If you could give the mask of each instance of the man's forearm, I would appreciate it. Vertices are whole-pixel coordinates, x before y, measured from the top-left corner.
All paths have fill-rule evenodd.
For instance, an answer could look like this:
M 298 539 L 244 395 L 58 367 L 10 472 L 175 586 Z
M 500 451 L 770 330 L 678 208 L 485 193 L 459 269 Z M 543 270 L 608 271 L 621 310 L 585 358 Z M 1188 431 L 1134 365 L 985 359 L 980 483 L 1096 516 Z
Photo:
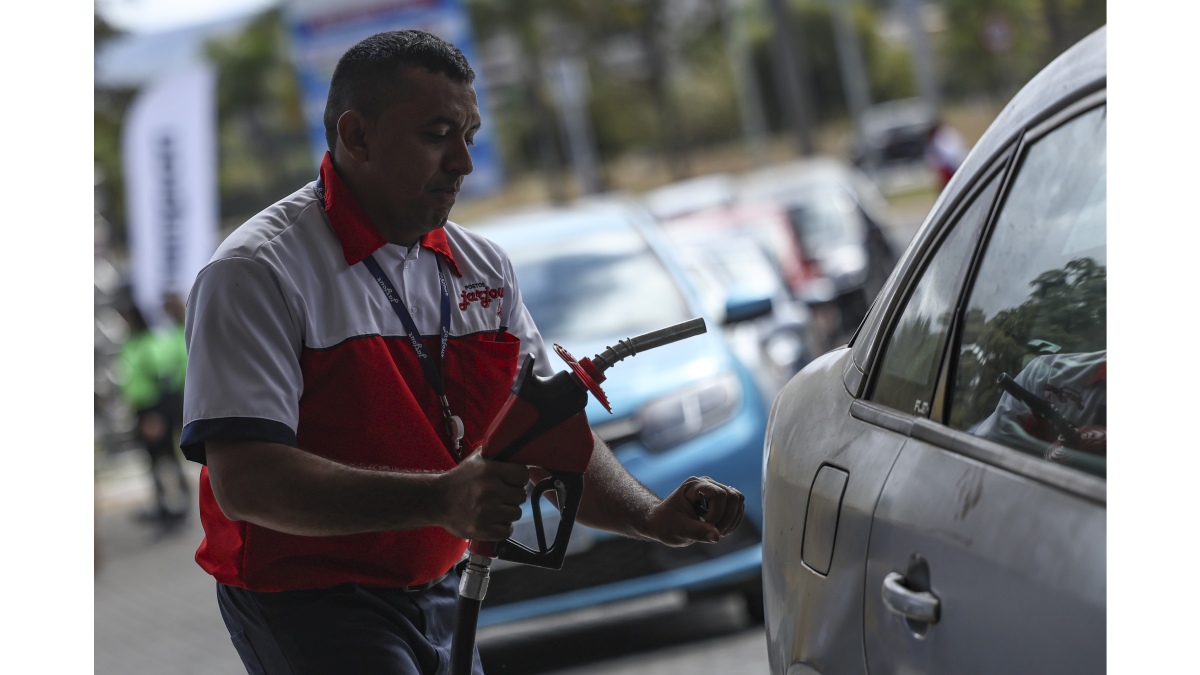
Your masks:
M 437 524 L 443 490 L 438 485 L 440 474 L 391 471 L 347 466 L 286 445 L 263 443 L 207 443 L 209 478 L 218 504 L 226 516 L 290 534 L 306 536 L 328 536 L 413 528 Z
M 663 501 L 629 473 L 603 441 L 594 436 L 594 447 L 592 457 L 585 475 L 585 487 L 577 521 L 594 528 L 640 539 L 651 539 L 646 528 L 651 509 Z
M 721 484 L 708 477 L 686 479 L 665 498 L 660 498 L 630 474 L 601 440 L 594 435 L 594 445 L 591 461 L 585 474 L 585 486 L 577 518 L 578 522 L 591 527 L 642 540 L 656 541 L 669 546 L 686 546 L 696 542 L 715 543 L 738 528 L 744 514 L 744 496 L 735 488 Z M 531 470 L 536 481 L 547 475 L 543 470 Z M 703 513 L 695 506 L 699 501 L 706 503 Z

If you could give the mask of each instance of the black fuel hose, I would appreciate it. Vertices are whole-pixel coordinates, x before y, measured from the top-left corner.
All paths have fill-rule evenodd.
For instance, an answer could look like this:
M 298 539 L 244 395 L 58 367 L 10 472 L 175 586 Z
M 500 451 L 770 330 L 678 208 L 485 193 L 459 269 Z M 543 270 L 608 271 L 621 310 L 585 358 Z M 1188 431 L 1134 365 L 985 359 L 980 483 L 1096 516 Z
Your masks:
M 482 601 L 460 595 L 457 604 L 456 620 L 451 649 L 451 675 L 470 675 L 472 671 L 477 627 Z

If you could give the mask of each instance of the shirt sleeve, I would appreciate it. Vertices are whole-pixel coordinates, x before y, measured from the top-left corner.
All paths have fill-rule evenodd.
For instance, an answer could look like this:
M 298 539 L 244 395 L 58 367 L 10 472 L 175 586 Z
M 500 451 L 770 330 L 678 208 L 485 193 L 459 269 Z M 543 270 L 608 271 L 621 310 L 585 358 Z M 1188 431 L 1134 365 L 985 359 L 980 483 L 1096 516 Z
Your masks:
M 188 357 L 184 399 L 184 426 L 180 444 L 186 458 L 205 464 L 204 444 L 209 441 L 266 441 L 295 446 L 299 401 L 303 386 L 300 362 L 303 328 L 289 306 L 278 278 L 265 264 L 248 258 L 228 258 L 211 263 L 198 274 L 187 304 L 186 336 Z
M 526 354 L 535 356 L 534 373 L 540 377 L 550 377 L 556 372 L 539 331 L 523 301 L 515 271 L 506 254 L 504 260 L 505 283 L 509 291 L 502 309 L 502 323 L 506 326 L 509 333 L 519 338 L 521 346 L 521 361 Z

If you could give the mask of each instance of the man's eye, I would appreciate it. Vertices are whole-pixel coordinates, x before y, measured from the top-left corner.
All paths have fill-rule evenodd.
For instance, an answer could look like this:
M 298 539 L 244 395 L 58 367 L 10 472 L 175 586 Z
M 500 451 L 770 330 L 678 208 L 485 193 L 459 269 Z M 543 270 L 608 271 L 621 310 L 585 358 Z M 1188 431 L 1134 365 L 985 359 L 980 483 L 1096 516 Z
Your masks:
M 474 137 L 470 137 L 466 138 L 466 144 L 469 146 L 474 146 L 476 145 Z

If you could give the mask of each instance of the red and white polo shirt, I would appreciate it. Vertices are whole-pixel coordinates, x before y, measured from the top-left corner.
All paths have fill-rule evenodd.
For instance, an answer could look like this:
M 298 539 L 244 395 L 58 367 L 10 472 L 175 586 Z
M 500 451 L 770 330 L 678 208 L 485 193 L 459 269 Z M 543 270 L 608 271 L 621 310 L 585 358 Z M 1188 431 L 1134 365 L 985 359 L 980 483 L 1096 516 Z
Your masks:
M 523 355 L 534 354 L 538 375 L 553 374 L 542 340 L 523 302 L 507 253 L 482 236 L 449 222 L 408 249 L 385 242 L 338 176 L 327 153 L 320 178 L 255 216 L 227 238 L 197 277 L 187 304 L 188 375 L 185 388 L 185 425 L 181 443 L 187 458 L 204 463 L 204 443 L 211 440 L 256 440 L 283 443 L 345 464 L 413 470 L 447 470 L 455 466 L 437 397 L 391 304 L 362 261 L 373 254 L 407 307 L 429 352 L 438 358 L 441 327 L 439 265 L 450 293 L 449 340 L 440 367 L 451 408 L 465 422 L 464 451 L 477 445 L 506 398 Z M 439 576 L 460 559 L 466 542 L 437 527 L 332 537 L 300 537 L 225 518 L 216 503 L 204 468 L 201 475 L 200 505 L 205 537 L 196 554 L 197 562 L 221 583 L 262 591 L 324 588 L 347 582 L 390 587 L 420 584 Z

